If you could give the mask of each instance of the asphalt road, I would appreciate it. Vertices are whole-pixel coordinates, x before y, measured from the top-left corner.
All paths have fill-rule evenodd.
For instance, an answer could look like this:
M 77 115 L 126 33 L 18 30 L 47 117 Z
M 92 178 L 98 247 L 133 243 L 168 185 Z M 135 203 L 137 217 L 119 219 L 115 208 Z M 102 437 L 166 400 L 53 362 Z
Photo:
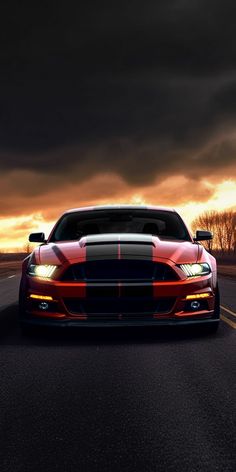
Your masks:
M 20 279 L 20 275 L 18 273 L 7 277 L 4 277 L 0 278 L 0 309 L 1 311 L 5 308 L 13 304 L 17 303 Z
M 0 380 L 0 472 L 60 471 L 65 472 L 155 471 L 162 472 L 236 472 L 236 317 L 222 309 L 222 315 L 227 321 L 223 321 L 217 334 L 212 336 L 189 330 L 160 329 L 154 332 L 150 329 L 92 330 L 75 333 L 42 333 L 32 338 L 21 337 L 17 323 L 16 291 L 20 280 L 17 276 L 0 283 L 1 302 L 4 307 L 0 313 Z M 220 279 L 222 306 L 235 314 L 235 297 L 236 281 Z

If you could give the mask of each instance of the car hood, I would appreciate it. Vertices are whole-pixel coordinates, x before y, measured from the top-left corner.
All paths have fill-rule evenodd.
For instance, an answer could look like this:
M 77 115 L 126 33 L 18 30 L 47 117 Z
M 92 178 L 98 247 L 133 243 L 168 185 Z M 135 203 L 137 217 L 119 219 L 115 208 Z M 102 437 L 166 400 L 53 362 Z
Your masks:
M 82 238 L 78 241 L 69 241 L 54 243 L 47 243 L 36 248 L 34 255 L 37 264 L 53 264 L 57 265 L 75 263 L 80 261 L 105 259 L 122 258 L 140 258 L 150 260 L 168 260 L 179 264 L 184 263 L 197 262 L 201 256 L 203 248 L 199 245 L 190 241 L 174 240 L 162 240 L 155 236 L 139 234 L 126 234 L 103 234 L 87 236 Z

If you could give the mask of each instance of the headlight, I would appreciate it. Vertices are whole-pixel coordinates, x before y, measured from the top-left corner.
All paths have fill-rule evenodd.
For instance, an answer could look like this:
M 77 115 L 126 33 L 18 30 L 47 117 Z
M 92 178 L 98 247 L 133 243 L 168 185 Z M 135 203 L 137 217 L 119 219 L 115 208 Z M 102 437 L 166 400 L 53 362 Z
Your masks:
M 183 270 L 187 277 L 200 276 L 206 275 L 210 274 L 211 270 L 209 264 L 207 263 L 195 263 L 193 264 L 181 264 L 179 267 Z
M 32 264 L 29 266 L 28 273 L 29 275 L 44 278 L 51 278 L 55 270 L 56 270 L 57 266 L 53 265 L 36 265 Z

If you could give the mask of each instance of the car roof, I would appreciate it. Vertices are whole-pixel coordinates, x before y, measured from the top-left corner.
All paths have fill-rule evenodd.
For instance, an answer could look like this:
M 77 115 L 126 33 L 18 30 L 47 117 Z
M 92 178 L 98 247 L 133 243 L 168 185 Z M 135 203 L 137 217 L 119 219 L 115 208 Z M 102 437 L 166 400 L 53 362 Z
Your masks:
M 172 212 L 176 212 L 176 210 L 172 208 L 159 206 L 143 205 L 119 204 L 121 205 L 113 204 L 115 205 L 104 205 L 90 206 L 74 208 L 66 210 L 63 214 L 64 214 L 83 211 L 92 211 L 107 210 L 111 210 L 113 211 L 125 209 L 128 210 L 154 210 L 159 211 L 157 210 Z

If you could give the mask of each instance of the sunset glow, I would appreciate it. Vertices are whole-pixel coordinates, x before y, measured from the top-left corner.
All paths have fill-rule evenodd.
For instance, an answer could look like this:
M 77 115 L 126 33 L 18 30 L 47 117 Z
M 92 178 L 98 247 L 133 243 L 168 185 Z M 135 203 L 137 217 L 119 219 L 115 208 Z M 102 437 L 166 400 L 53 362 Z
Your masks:
M 108 198 L 97 198 L 97 201 L 93 200 L 86 200 L 82 199 L 75 202 L 74 198 L 71 198 L 71 204 L 67 194 L 67 203 L 65 207 L 61 202 L 59 211 L 52 205 L 50 209 L 50 214 L 55 214 L 55 218 L 48 218 L 48 209 L 41 211 L 38 210 L 34 213 L 19 215 L 0 219 L 1 226 L 0 245 L 2 250 L 12 251 L 16 249 L 20 250 L 25 248 L 27 243 L 29 233 L 34 232 L 43 231 L 48 236 L 56 220 L 62 212 L 69 208 L 79 206 L 99 204 L 118 204 L 127 203 L 141 205 L 160 205 L 174 207 L 181 215 L 190 227 L 193 219 L 206 210 L 222 210 L 235 207 L 236 201 L 236 181 L 228 179 L 217 184 L 213 184 L 208 181 L 203 182 L 204 187 L 212 192 L 211 197 L 206 201 L 188 200 L 182 201 L 181 193 L 176 188 L 176 197 L 172 197 L 172 201 L 163 191 L 158 192 L 158 187 L 160 191 L 169 186 L 169 183 L 163 182 L 162 184 L 143 188 L 134 192 L 128 186 L 123 183 L 123 189 L 119 196 Z M 99 177 L 96 182 L 99 188 L 101 183 L 102 177 Z M 180 183 L 177 178 L 177 185 Z M 185 181 L 181 178 L 181 183 Z M 159 197 L 154 196 L 158 193 Z M 96 184 L 94 179 L 93 184 Z

